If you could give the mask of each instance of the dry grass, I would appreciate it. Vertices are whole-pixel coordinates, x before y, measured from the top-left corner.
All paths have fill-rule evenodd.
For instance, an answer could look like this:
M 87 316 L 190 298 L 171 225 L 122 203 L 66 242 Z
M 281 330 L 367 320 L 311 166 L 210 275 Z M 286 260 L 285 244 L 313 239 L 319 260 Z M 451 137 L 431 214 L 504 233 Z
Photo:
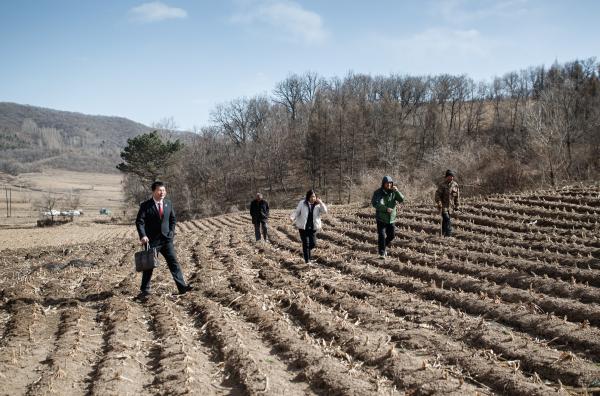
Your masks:
M 121 174 L 110 174 L 78 172 L 59 170 L 49 170 L 38 173 L 31 173 L 21 174 L 15 177 L 0 173 L 0 227 L 33 227 L 40 216 L 39 202 L 50 194 L 56 197 L 59 202 L 66 200 L 71 196 L 79 196 L 79 203 L 78 208 L 84 212 L 84 216 L 77 218 L 76 222 L 85 223 L 93 221 L 98 217 L 100 208 L 109 208 L 114 215 L 122 215 L 124 207 L 124 196 L 121 184 L 122 178 Z M 10 187 L 12 195 L 12 216 L 7 219 L 7 201 L 5 193 L 5 187 Z M 66 209 L 60 203 L 55 207 L 59 210 Z

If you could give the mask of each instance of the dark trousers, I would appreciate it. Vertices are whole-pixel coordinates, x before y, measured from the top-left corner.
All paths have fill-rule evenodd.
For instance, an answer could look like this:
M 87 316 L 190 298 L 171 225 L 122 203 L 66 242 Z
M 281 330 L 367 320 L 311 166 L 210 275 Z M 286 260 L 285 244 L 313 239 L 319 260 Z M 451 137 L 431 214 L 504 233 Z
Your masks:
M 311 259 L 311 251 L 316 245 L 315 234 L 315 230 L 307 230 L 299 229 L 300 236 L 302 243 L 303 256 L 306 263 Z
M 377 222 L 378 244 L 378 249 L 379 255 L 385 255 L 386 247 L 390 245 L 391 241 L 395 238 L 395 224 L 388 224 L 378 220 Z
M 151 247 L 155 247 L 162 255 L 165 259 L 168 267 L 176 284 L 177 288 L 179 292 L 184 292 L 187 288 L 181 268 L 177 260 L 174 246 L 172 241 L 163 241 L 156 243 L 151 243 Z M 140 288 L 142 292 L 150 292 L 150 283 L 153 271 L 151 268 L 151 270 L 143 271 L 142 276 L 142 280 Z
M 261 238 L 261 229 L 262 231 L 262 236 L 264 240 L 268 240 L 268 231 L 267 222 L 265 221 L 259 221 L 261 222 L 254 223 L 254 225 L 256 241 L 259 241 Z
M 449 212 L 447 211 L 443 211 L 442 214 L 442 232 L 443 236 L 451 236 L 452 232 L 451 218 Z

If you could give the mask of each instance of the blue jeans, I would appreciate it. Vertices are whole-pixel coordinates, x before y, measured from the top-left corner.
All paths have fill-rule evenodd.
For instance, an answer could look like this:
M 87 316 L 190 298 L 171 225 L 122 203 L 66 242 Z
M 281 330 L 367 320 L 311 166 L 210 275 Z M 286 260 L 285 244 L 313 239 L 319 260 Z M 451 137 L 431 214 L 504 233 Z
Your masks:
M 299 229 L 300 237 L 302 242 L 303 256 L 306 263 L 311 259 L 311 251 L 316 245 L 315 234 L 315 230 L 307 230 Z
M 385 255 L 386 247 L 390 245 L 391 241 L 395 238 L 395 224 L 388 224 L 381 221 L 377 220 L 378 245 L 379 255 Z

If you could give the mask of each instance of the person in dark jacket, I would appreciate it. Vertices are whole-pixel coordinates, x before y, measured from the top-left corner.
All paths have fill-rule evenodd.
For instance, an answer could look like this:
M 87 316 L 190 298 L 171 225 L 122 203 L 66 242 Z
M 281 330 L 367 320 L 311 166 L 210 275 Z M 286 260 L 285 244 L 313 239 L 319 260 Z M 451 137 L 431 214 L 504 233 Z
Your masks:
M 267 201 L 263 199 L 263 195 L 261 193 L 257 193 L 255 199 L 251 201 L 250 206 L 250 214 L 252 218 L 252 222 L 254 225 L 256 241 L 261 241 L 261 229 L 262 231 L 262 236 L 265 242 L 269 241 L 268 240 L 268 226 L 269 210 L 269 206 Z
M 149 244 L 149 248 L 156 248 L 164 257 L 180 294 L 183 294 L 191 290 L 191 286 L 186 283 L 180 266 L 177 260 L 173 243 L 175 233 L 176 219 L 175 212 L 170 201 L 165 199 L 166 193 L 166 188 L 163 182 L 157 181 L 152 184 L 152 198 L 142 203 L 141 203 L 136 220 L 136 226 L 140 241 L 144 245 Z M 150 269 L 142 273 L 141 291 L 138 297 L 143 298 L 150 294 L 150 281 L 154 270 Z
M 386 248 L 389 247 L 395 236 L 395 221 L 397 213 L 396 204 L 404 202 L 405 198 L 398 190 L 390 176 L 384 176 L 382 180 L 381 188 L 377 189 L 372 196 L 372 205 L 376 210 L 376 216 L 378 239 L 378 251 L 380 259 L 385 259 L 386 255 Z

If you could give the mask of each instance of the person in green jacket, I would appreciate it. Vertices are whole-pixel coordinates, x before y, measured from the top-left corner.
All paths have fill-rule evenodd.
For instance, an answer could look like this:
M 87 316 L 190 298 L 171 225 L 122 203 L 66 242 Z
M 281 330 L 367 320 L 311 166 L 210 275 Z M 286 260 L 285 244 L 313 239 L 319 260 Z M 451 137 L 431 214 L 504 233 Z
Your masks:
M 378 239 L 378 251 L 380 259 L 385 259 L 386 255 L 386 248 L 389 247 L 395 236 L 395 221 L 397 213 L 396 204 L 404 202 L 405 198 L 398 190 L 390 176 L 384 176 L 382 180 L 382 186 L 374 192 L 372 199 L 372 205 L 376 210 L 376 215 Z

